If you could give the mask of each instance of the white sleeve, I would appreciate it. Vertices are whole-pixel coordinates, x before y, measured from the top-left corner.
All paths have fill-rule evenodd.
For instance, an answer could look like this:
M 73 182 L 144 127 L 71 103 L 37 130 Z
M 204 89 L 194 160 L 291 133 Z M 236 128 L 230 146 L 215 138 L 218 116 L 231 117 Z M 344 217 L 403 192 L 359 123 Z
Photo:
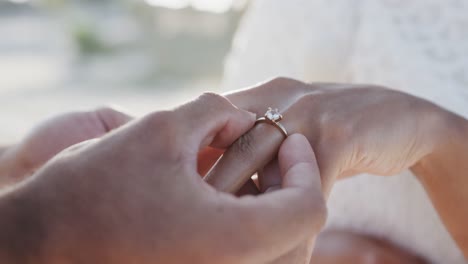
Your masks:
M 242 21 L 234 40 L 232 49 L 227 58 L 224 73 L 223 89 L 236 89 L 254 84 L 276 76 L 290 77 L 305 81 L 339 81 L 343 78 L 346 62 L 351 54 L 357 19 L 356 11 L 359 1 L 336 0 L 254 0 Z

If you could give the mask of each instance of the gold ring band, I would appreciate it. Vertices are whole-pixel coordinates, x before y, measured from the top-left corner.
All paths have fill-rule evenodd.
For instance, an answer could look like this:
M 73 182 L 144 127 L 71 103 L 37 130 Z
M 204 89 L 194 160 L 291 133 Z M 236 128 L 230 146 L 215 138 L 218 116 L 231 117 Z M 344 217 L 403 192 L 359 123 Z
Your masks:
M 282 134 L 286 137 L 288 137 L 288 133 L 284 126 L 280 123 L 279 122 L 275 122 L 265 117 L 261 117 L 256 120 L 255 124 L 260 123 L 265 123 L 273 125 L 279 129 Z
M 282 134 L 286 137 L 288 137 L 288 133 L 284 126 L 280 123 L 278 122 L 282 120 L 283 116 L 279 113 L 278 109 L 272 109 L 270 106 L 264 116 L 257 119 L 255 123 L 255 124 L 260 123 L 267 123 L 273 125 L 279 129 Z

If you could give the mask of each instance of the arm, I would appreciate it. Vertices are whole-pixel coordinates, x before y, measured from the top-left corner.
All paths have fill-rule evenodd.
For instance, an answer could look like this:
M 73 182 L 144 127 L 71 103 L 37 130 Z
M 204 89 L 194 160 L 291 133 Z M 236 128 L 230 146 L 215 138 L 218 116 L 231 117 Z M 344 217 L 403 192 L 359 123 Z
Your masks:
M 446 227 L 466 257 L 468 257 L 468 230 L 467 226 L 468 216 L 468 120 L 445 111 L 443 114 L 443 124 L 444 130 L 441 134 L 441 144 L 429 155 L 416 164 L 412 169 L 426 190 L 433 204 Z

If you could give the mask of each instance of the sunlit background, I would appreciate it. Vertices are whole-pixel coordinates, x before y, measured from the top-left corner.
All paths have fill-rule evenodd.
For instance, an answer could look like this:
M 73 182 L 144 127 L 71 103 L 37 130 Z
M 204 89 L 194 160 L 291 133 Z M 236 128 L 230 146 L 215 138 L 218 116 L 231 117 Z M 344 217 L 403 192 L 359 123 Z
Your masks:
M 219 87 L 225 55 L 229 50 L 233 34 L 249 0 L 0 0 L 0 118 L 2 125 L 0 132 L 0 143 L 17 140 L 34 124 L 47 116 L 65 111 L 87 109 L 107 104 L 116 104 L 138 114 L 169 107 L 187 100 L 206 90 L 216 91 Z

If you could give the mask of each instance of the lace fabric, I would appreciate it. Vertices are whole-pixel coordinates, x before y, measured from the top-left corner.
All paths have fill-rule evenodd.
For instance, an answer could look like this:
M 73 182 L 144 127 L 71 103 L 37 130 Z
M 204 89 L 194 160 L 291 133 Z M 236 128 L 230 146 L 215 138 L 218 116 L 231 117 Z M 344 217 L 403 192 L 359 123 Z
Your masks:
M 229 89 L 240 88 L 276 76 L 286 76 L 306 81 L 322 81 L 368 83 L 379 84 L 407 92 L 434 102 L 464 117 L 468 117 L 468 0 L 302 0 L 255 0 L 248 11 L 238 32 L 226 64 L 224 88 Z M 337 183 L 330 197 L 328 228 L 338 227 L 350 229 L 386 238 L 423 256 L 435 263 L 466 263 L 461 252 L 443 225 L 421 185 L 409 171 L 393 177 L 379 177 L 368 175 L 361 175 Z

